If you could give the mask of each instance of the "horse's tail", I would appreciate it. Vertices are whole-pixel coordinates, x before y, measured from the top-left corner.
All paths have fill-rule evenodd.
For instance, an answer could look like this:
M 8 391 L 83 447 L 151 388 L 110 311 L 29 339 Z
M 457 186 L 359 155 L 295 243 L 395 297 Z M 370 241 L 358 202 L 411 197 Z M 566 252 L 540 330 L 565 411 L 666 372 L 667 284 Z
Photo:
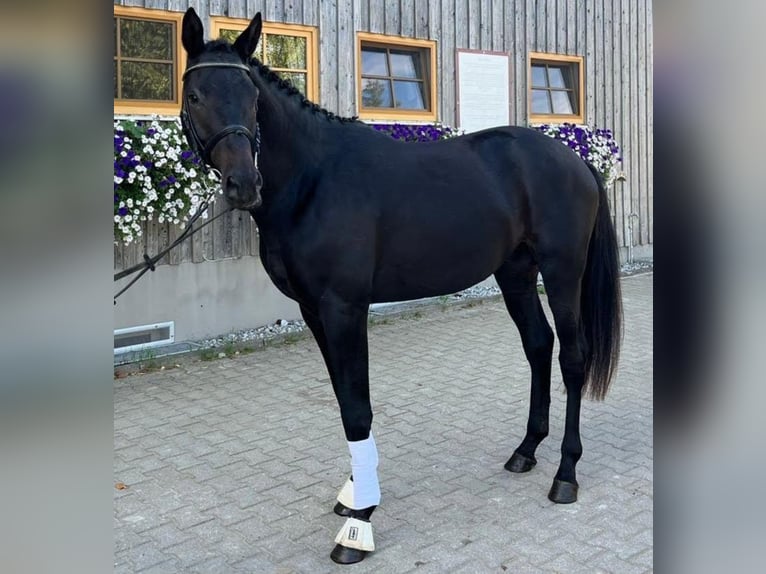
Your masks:
M 585 369 L 585 386 L 583 390 L 591 399 L 602 400 L 606 395 L 618 363 L 622 333 L 622 303 L 619 274 L 620 268 L 617 240 L 610 213 L 606 191 L 601 175 L 592 165 L 587 163 L 599 187 L 599 203 L 596 221 L 591 237 L 581 291 L 581 316 L 583 333 L 587 341 Z

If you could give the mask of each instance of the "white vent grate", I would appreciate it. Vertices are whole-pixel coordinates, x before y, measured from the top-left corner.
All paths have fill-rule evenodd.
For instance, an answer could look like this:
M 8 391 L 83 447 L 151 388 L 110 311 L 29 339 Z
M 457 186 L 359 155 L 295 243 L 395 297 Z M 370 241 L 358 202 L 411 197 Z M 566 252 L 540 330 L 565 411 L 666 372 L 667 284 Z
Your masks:
M 114 354 L 145 350 L 170 344 L 174 342 L 174 321 L 131 327 L 118 329 L 114 330 Z

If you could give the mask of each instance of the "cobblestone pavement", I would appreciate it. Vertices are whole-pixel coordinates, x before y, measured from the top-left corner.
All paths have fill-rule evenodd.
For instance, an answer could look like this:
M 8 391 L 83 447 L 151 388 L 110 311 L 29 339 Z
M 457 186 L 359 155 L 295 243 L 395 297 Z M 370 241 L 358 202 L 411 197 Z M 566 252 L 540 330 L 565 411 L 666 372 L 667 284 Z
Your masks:
M 578 466 L 579 501 L 571 505 L 554 505 L 546 496 L 558 464 L 565 403 L 560 374 L 554 362 L 551 433 L 538 450 L 538 466 L 521 476 L 504 471 L 503 465 L 524 434 L 528 405 L 529 373 L 516 329 L 499 299 L 459 308 L 434 306 L 415 317 L 393 319 L 370 328 L 371 389 L 375 418 L 373 426 L 379 450 L 382 503 L 373 517 L 377 551 L 355 566 L 337 566 L 328 557 L 343 519 L 332 514 L 334 498 L 351 469 L 336 403 L 318 350 L 312 339 L 281 343 L 251 354 L 207 362 L 184 360 L 178 368 L 114 380 L 115 482 L 126 486 L 115 490 L 115 572 L 279 573 L 368 572 L 382 573 L 507 572 L 646 572 L 652 570 L 653 472 L 652 447 L 652 273 L 623 279 L 625 334 L 619 374 L 605 403 L 584 402 L 582 416 L 583 457 Z

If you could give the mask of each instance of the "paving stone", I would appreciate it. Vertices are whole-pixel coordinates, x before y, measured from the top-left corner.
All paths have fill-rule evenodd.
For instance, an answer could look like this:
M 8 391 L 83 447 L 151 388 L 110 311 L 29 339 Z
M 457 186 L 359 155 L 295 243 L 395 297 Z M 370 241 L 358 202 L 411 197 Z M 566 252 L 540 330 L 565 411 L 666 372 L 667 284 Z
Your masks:
M 566 398 L 554 354 L 550 434 L 537 450 L 538 465 L 527 474 L 510 474 L 501 468 L 523 436 L 528 412 L 529 372 L 516 329 L 499 299 L 468 307 L 424 310 L 419 319 L 401 318 L 370 327 L 371 389 L 375 419 L 373 428 L 379 448 L 382 504 L 373 517 L 377 551 L 355 567 L 353 573 L 498 572 L 649 572 L 653 569 L 652 274 L 624 278 L 625 326 L 622 361 L 608 398 L 603 403 L 584 402 L 581 419 L 584 454 L 578 466 L 579 502 L 555 506 L 546 496 L 559 462 Z M 230 360 L 203 362 L 181 359 L 179 368 L 114 380 L 115 478 L 129 487 L 115 492 L 115 572 L 216 572 L 317 573 L 338 571 L 328 556 L 343 520 L 332 513 L 335 496 L 350 472 L 347 447 L 326 369 L 314 341 L 308 338 L 287 346 L 274 346 Z

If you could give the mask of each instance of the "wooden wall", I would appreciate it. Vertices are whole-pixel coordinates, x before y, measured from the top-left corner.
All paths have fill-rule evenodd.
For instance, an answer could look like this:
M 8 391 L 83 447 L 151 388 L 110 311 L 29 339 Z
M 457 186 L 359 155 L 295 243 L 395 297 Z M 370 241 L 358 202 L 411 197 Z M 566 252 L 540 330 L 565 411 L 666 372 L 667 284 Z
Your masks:
M 205 22 L 206 15 L 250 18 L 260 10 L 267 21 L 311 25 L 319 29 L 320 104 L 331 111 L 346 116 L 355 115 L 355 32 L 360 31 L 437 40 L 439 120 L 454 127 L 456 115 L 455 49 L 504 51 L 512 57 L 511 123 L 527 125 L 527 53 L 535 51 L 585 56 L 585 122 L 591 126 L 612 129 L 623 150 L 626 182 L 617 182 L 609 194 L 620 244 L 651 247 L 653 240 L 652 132 L 653 128 L 652 89 L 653 79 L 652 0 L 226 0 L 120 0 L 114 4 L 179 11 L 194 7 Z M 244 217 L 226 216 L 179 254 L 172 255 L 169 263 L 244 256 L 257 253 L 256 231 Z M 115 267 L 127 265 L 140 255 L 137 247 L 115 248 Z M 149 230 L 149 244 L 161 246 L 173 232 L 166 229 Z

